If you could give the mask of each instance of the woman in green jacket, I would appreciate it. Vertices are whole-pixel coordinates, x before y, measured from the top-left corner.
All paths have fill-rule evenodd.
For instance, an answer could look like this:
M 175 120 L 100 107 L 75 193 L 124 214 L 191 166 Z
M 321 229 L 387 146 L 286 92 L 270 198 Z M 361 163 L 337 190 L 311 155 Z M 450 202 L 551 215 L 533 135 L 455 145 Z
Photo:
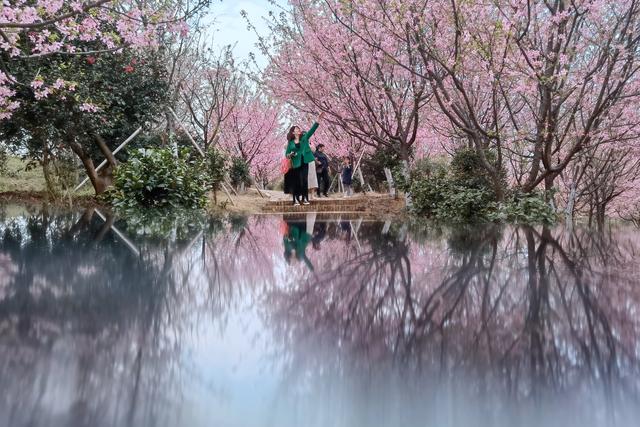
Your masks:
M 312 239 L 312 236 L 305 231 L 305 224 L 293 221 L 286 221 L 287 225 L 287 234 L 283 237 L 284 251 L 284 257 L 287 263 L 291 263 L 294 254 L 296 259 L 303 261 L 308 266 L 310 270 L 314 270 L 313 264 L 306 255 L 306 248 Z
M 309 131 L 303 133 L 298 126 L 292 126 L 287 136 L 288 141 L 285 154 L 291 161 L 291 169 L 285 175 L 285 193 L 292 193 L 293 202 L 294 206 L 301 204 L 309 205 L 308 194 L 308 185 L 309 163 L 315 162 L 315 158 L 313 152 L 310 147 L 309 140 L 318 127 L 325 113 L 321 113 Z

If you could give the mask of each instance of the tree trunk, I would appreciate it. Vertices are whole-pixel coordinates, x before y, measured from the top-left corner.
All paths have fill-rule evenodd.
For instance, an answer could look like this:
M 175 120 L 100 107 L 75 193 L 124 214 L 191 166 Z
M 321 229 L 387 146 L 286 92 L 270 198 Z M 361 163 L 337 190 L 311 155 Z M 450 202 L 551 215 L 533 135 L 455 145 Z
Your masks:
M 78 142 L 73 141 L 69 143 L 72 150 L 80 159 L 91 182 L 95 192 L 97 195 L 104 193 L 110 182 L 106 183 L 104 178 L 98 175 L 95 169 L 94 163 L 90 157 L 83 148 Z
M 403 160 L 402 163 L 402 172 L 405 182 L 409 182 L 410 176 L 408 160 Z M 413 205 L 411 196 L 409 192 L 410 191 L 405 191 L 405 204 L 407 208 L 411 208 Z
M 565 219 L 567 223 L 573 223 L 573 217 L 576 195 L 577 195 L 576 190 L 576 183 L 574 179 L 571 184 L 570 191 L 567 203 L 567 206 L 565 210 Z
M 99 148 L 107 160 L 109 164 L 113 169 L 117 166 L 117 162 L 114 155 L 108 147 L 103 138 L 99 135 L 94 135 L 96 142 L 99 147 Z
M 45 180 L 48 196 L 53 199 L 56 199 L 58 196 L 58 192 L 55 183 L 53 182 L 54 178 L 51 176 L 50 163 L 50 156 L 48 148 L 46 142 L 44 145 L 42 165 L 44 178 Z
M 485 152 L 486 147 L 489 144 L 484 144 L 482 140 L 479 138 L 474 141 L 475 151 L 478 155 L 482 166 L 489 174 L 496 199 L 496 201 L 501 202 L 504 200 L 505 192 L 504 193 L 503 182 L 501 175 L 502 165 L 500 164 L 492 165 L 487 158 Z
M 554 212 L 556 211 L 556 206 L 555 201 L 553 195 L 553 190 L 554 176 L 550 175 L 549 175 L 544 178 L 545 185 L 545 193 L 544 197 L 546 202 L 550 205 Z
M 503 187 L 502 182 L 498 174 L 493 174 L 492 172 L 491 177 L 493 186 L 494 194 L 495 192 L 496 201 L 501 202 L 503 201 L 505 196 Z
M 105 189 L 112 185 L 113 181 L 113 173 L 117 165 L 117 161 L 111 150 L 108 147 L 102 137 L 98 135 L 94 135 L 97 144 L 100 150 L 105 157 L 108 163 L 106 167 L 101 169 L 98 173 L 103 182 Z
M 605 223 L 606 215 L 606 203 L 598 203 L 596 209 L 596 218 L 597 228 L 599 232 L 603 232 Z

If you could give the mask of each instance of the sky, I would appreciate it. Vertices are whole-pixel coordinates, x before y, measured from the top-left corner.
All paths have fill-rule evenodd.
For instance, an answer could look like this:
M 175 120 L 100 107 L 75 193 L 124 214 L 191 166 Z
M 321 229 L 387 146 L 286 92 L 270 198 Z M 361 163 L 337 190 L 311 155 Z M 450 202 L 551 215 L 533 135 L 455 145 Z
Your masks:
M 213 45 L 217 47 L 228 45 L 235 45 L 234 56 L 241 61 L 249 58 L 249 54 L 253 52 L 256 56 L 256 61 L 261 68 L 265 66 L 267 61 L 261 54 L 255 45 L 258 39 L 256 34 L 248 29 L 246 20 L 241 15 L 242 10 L 247 12 L 250 20 L 260 34 L 264 35 L 268 34 L 268 28 L 263 18 L 268 16 L 269 11 L 279 11 L 269 0 L 223 0 L 212 2 L 207 22 L 210 18 L 214 22 L 209 30 L 213 38 Z M 286 6 L 286 0 L 275 0 L 276 5 Z

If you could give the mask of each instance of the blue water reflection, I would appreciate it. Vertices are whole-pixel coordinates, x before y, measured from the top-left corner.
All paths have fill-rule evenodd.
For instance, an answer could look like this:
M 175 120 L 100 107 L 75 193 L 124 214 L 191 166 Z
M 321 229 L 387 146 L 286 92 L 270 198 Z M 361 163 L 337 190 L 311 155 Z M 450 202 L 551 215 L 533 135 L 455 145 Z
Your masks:
M 640 344 L 640 231 L 619 225 L 600 233 L 584 229 L 487 226 L 449 228 L 318 215 L 233 217 L 180 220 L 165 217 L 162 224 L 143 225 L 91 209 L 81 212 L 51 212 L 6 205 L 0 212 L 0 394 L 0 426 L 504 426 L 635 426 L 640 418 Z

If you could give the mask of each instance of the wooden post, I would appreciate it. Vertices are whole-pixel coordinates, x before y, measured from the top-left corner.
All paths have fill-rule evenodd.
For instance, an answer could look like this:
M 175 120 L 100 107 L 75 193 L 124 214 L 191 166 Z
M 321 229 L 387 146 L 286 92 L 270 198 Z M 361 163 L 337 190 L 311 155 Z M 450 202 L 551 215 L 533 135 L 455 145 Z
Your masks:
M 336 174 L 332 180 L 328 190 L 329 193 L 333 187 L 333 186 L 336 181 L 336 179 L 339 175 L 340 174 Z M 339 185 L 338 186 L 339 188 Z
M 257 184 L 258 181 L 255 176 L 254 179 L 254 180 L 256 183 L 255 187 L 261 197 L 261 198 L 265 198 L 265 197 L 261 191 L 260 190 Z
M 354 237 L 357 247 L 357 252 L 358 254 L 362 253 L 362 247 L 360 244 L 357 234 L 358 234 L 359 227 L 359 225 L 357 229 L 354 227 L 352 222 L 350 219 L 349 223 L 353 237 Z
M 196 149 L 204 159 L 205 155 L 203 151 L 190 134 L 184 127 L 177 116 L 177 115 L 171 107 L 167 107 L 168 109 L 171 113 L 176 121 L 176 122 L 180 127 L 186 134 L 191 143 Z
M 362 172 L 361 168 L 358 168 L 358 172 L 360 180 L 363 193 L 366 193 L 365 187 L 365 183 Z M 371 192 L 371 187 L 370 190 Z
M 265 198 L 264 194 L 261 191 L 258 187 L 257 184 L 255 187 L 257 191 L 261 197 L 261 198 Z
M 142 131 L 142 127 L 139 127 L 135 132 L 131 134 L 128 138 L 115 149 L 112 153 L 114 155 L 116 154 L 123 148 L 132 140 Z M 77 191 L 85 185 L 89 180 L 87 176 L 80 184 L 74 188 L 73 192 Z M 108 161 L 106 159 L 100 163 L 98 167 L 94 170 L 97 172 L 106 165 Z
M 360 174 L 357 176 L 359 176 L 361 183 L 362 191 L 366 193 L 364 178 L 363 178 L 360 166 L 365 150 L 364 148 L 363 148 L 353 171 L 353 175 L 355 175 L 356 173 Z
M 238 195 L 238 194 L 231 184 L 230 183 L 228 179 L 226 178 L 225 177 L 225 182 L 226 184 L 237 197 Z
M 354 169 L 354 173 L 360 166 L 360 163 L 364 154 L 365 150 L 364 148 L 361 153 Z
M 235 204 L 233 200 L 224 183 L 221 183 L 221 186 L 228 198 L 233 206 L 235 206 Z
M 389 192 L 391 196 L 395 198 L 396 194 L 396 191 L 392 174 L 390 169 L 386 167 L 385 166 L 384 171 L 389 188 Z

